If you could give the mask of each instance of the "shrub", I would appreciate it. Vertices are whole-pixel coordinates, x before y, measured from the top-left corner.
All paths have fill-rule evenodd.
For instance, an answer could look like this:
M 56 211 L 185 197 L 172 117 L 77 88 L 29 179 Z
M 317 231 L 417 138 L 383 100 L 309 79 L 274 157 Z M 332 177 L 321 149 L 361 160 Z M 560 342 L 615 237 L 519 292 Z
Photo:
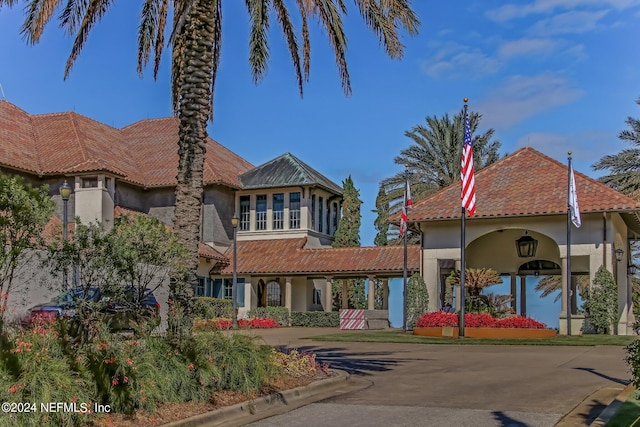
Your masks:
M 223 299 L 207 297 L 199 297 L 194 299 L 194 305 L 193 312 L 195 318 L 205 319 L 222 318 L 232 318 L 232 301 L 228 299 Z
M 473 314 L 475 313 L 465 314 L 465 327 L 484 327 L 507 328 L 545 329 L 546 325 L 530 318 L 519 316 L 514 316 L 501 319 L 493 317 L 487 313 Z M 417 322 L 417 327 L 431 327 L 458 326 L 458 314 L 441 312 L 443 311 L 424 313 Z
M 65 353 L 58 332 L 53 325 L 42 326 L 37 324 L 34 328 L 27 330 L 19 330 L 12 338 L 5 334 L 2 338 L 0 380 L 0 399 L 4 402 L 30 402 L 37 406 L 30 412 L 4 414 L 0 419 L 0 426 L 32 426 L 51 425 L 68 426 L 77 425 L 87 421 L 88 412 L 57 412 L 47 413 L 40 410 L 40 403 L 57 402 L 77 403 L 79 411 L 83 410 L 82 403 L 88 405 L 87 410 L 91 408 L 91 403 L 96 401 L 96 390 L 93 381 L 84 369 L 73 369 L 74 360 L 70 360 Z
M 253 309 L 249 310 L 248 315 L 249 318 L 270 318 L 274 320 L 282 326 L 290 326 L 290 315 L 289 310 L 285 307 L 258 307 Z
M 287 352 L 280 352 L 273 349 L 272 351 L 275 362 L 283 371 L 286 375 L 297 378 L 314 378 L 320 370 L 326 374 L 328 371 L 328 364 L 326 363 L 321 364 L 317 362 L 315 353 L 303 351 L 302 353 L 294 349 Z
M 587 312 L 587 316 L 591 324 L 596 329 L 596 333 L 605 333 L 608 331 L 613 331 L 613 327 L 617 324 L 618 316 L 617 285 L 613 276 L 603 265 L 598 270 L 593 281 L 593 285 L 590 291 L 588 300 L 584 305 Z
M 219 330 L 227 330 L 232 328 L 232 319 L 224 318 L 218 318 L 216 319 L 198 319 L 194 321 L 194 330 L 202 332 L 204 331 Z M 270 318 L 255 318 L 251 319 L 238 319 L 238 325 L 240 329 L 263 329 L 276 328 L 280 326 L 276 321 Z
M 640 339 L 636 339 L 628 345 L 626 347 L 627 355 L 625 360 L 630 366 L 633 384 L 636 388 L 640 388 Z
M 407 305 L 406 312 L 407 310 L 406 320 L 408 328 L 413 328 L 421 315 L 423 313 L 428 309 L 429 299 L 428 291 L 425 283 L 422 277 L 419 273 L 415 273 L 409 278 L 407 285 Z
M 339 311 L 331 312 L 315 311 L 313 312 L 291 312 L 291 326 L 314 327 L 340 327 Z

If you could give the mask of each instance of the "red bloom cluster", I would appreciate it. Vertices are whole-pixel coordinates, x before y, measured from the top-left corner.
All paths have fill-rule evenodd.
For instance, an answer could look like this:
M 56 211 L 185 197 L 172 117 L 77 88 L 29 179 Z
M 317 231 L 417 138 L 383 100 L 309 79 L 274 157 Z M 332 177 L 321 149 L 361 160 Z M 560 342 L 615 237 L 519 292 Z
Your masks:
M 418 320 L 416 326 L 419 327 L 433 327 L 454 326 L 458 326 L 458 315 L 454 313 L 446 313 L 442 311 L 438 311 L 436 312 L 426 313 L 421 316 Z
M 514 316 L 503 318 L 495 318 L 487 313 L 477 314 L 469 313 L 465 315 L 465 327 L 510 328 L 546 329 L 546 325 L 530 318 L 519 316 Z M 435 312 L 426 313 L 421 316 L 417 322 L 416 327 L 431 327 L 458 326 L 458 315 L 453 313 L 447 313 L 440 311 Z
M 255 318 L 251 319 L 238 319 L 238 327 L 245 329 L 266 329 L 279 327 L 279 324 L 274 320 L 270 318 Z M 194 327 L 201 330 L 211 329 L 224 330 L 231 329 L 233 320 L 224 318 L 219 318 L 217 319 L 209 319 L 202 321 L 194 321 Z

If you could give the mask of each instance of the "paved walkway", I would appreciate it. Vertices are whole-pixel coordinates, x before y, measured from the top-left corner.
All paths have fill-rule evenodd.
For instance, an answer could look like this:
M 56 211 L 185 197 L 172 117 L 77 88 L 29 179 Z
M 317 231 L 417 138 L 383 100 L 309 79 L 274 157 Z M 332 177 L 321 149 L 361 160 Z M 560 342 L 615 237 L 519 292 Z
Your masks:
M 326 328 L 284 328 L 255 332 L 269 344 L 314 351 L 319 360 L 328 362 L 331 367 L 348 371 L 360 386 L 358 391 L 309 405 L 291 412 L 255 423 L 251 426 L 385 426 L 396 426 L 551 427 L 559 423 L 564 427 L 589 425 L 626 385 L 630 378 L 623 347 L 578 347 L 454 345 L 320 342 L 300 338 L 339 331 Z M 571 412 L 571 417 L 562 419 Z

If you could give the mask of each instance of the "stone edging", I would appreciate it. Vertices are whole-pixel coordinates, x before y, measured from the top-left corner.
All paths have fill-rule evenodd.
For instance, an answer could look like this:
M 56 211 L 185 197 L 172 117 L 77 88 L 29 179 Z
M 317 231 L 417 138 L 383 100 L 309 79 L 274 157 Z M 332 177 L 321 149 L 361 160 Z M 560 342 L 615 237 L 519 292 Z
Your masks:
M 202 414 L 163 425 L 166 427 L 225 426 L 239 426 L 283 412 L 287 412 L 326 397 L 324 394 L 345 385 L 351 376 L 345 371 L 333 369 L 337 376 L 313 382 L 308 385 L 261 397 L 250 402 L 248 401 Z
M 610 420 L 620 407 L 627 399 L 631 393 L 635 390 L 634 384 L 629 384 L 600 414 L 590 425 L 590 427 L 599 427 L 603 426 Z

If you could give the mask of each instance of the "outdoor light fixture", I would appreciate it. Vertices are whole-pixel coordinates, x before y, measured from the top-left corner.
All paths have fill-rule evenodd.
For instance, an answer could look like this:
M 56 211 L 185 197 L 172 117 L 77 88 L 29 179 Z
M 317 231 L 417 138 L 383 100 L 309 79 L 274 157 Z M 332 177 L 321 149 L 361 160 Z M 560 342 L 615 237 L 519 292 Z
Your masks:
M 617 261 L 619 262 L 622 261 L 624 253 L 624 250 L 622 249 L 617 249 L 613 252 L 615 252 L 615 256 Z
M 63 239 L 65 242 L 68 238 L 68 202 L 70 198 L 72 192 L 72 188 L 65 180 L 59 190 L 59 193 L 63 201 Z M 68 284 L 67 281 L 67 272 L 66 267 L 63 271 L 63 284 L 65 290 Z
M 629 264 L 627 267 L 627 270 L 628 274 L 633 276 L 634 275 L 638 272 L 638 268 L 637 266 L 633 264 Z
M 233 268 L 232 291 L 232 329 L 238 329 L 237 308 L 236 294 L 237 278 L 237 231 L 239 223 L 239 219 L 235 213 L 231 220 L 231 223 L 233 227 Z
M 537 240 L 530 236 L 529 237 L 528 231 L 525 231 L 525 234 L 516 240 L 516 245 L 518 257 L 525 258 L 530 257 L 534 257 L 536 253 L 538 242 Z

